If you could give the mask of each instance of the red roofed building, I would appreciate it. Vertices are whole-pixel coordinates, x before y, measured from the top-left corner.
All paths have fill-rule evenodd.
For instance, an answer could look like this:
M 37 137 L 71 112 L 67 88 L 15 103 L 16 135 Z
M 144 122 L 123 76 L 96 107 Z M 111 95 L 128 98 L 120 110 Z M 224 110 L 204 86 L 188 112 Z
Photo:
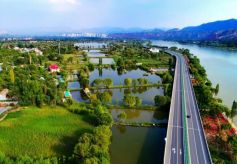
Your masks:
M 59 66 L 56 64 L 53 64 L 49 65 L 49 71 L 52 72 L 59 72 L 60 70 Z

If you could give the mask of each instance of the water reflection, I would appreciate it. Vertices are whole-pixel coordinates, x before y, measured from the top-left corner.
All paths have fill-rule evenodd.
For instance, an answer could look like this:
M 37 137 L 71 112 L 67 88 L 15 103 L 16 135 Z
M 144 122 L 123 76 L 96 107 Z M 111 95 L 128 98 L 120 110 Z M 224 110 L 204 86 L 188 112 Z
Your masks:
M 144 78 L 148 79 L 149 82 L 154 83 L 161 82 L 161 78 L 158 76 L 154 74 L 148 73 L 147 72 L 140 69 L 130 70 L 125 71 L 125 73 L 123 69 L 121 72 L 116 70 L 103 68 L 104 69 L 95 69 L 95 70 L 91 72 L 89 80 L 91 84 L 95 79 L 100 78 L 104 79 L 106 78 L 110 78 L 113 80 L 113 84 L 116 85 L 120 85 L 124 83 L 124 79 L 129 78 L 136 79 L 140 78 Z M 149 76 L 144 76 L 144 74 L 146 74 Z
M 77 81 L 73 82 L 68 82 L 68 88 L 71 89 L 76 89 L 80 88 L 80 83 Z
M 114 164 L 154 164 L 161 163 L 163 162 L 164 150 L 165 143 L 164 139 L 166 135 L 166 128 L 145 128 L 129 127 L 113 126 L 112 129 L 113 136 L 112 137 L 112 143 L 110 147 L 111 155 L 111 163 Z
M 168 122 L 167 117 L 168 119 L 168 112 L 160 111 L 159 110 L 155 111 L 146 110 L 128 109 L 112 109 L 111 112 L 112 116 L 115 121 L 118 121 L 118 115 L 123 112 L 125 112 L 127 116 L 126 120 L 124 122 L 128 123 L 131 122 L 135 122 L 140 123 L 144 122 L 155 123 L 166 123 Z

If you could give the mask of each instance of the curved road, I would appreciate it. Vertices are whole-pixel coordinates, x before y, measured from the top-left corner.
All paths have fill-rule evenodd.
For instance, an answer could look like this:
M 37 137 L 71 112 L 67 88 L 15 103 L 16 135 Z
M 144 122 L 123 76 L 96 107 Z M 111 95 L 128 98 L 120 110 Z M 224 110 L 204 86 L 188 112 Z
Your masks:
M 166 52 L 176 57 L 176 64 L 174 80 L 170 110 L 168 126 L 166 141 L 165 150 L 164 160 L 164 164 L 208 164 L 212 163 L 210 154 L 206 140 L 203 128 L 198 106 L 196 100 L 193 88 L 191 83 L 189 70 L 182 54 L 172 51 L 166 51 Z

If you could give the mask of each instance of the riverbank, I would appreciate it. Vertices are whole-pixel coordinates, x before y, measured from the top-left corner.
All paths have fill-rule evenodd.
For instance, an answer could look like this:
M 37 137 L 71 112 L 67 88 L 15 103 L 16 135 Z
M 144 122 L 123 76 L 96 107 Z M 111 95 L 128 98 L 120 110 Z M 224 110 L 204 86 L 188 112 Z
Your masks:
M 121 126 L 125 126 L 140 127 L 163 127 L 167 128 L 168 124 L 166 123 L 158 123 L 144 122 L 141 123 L 135 122 L 128 123 L 124 122 L 116 122 L 112 125 Z

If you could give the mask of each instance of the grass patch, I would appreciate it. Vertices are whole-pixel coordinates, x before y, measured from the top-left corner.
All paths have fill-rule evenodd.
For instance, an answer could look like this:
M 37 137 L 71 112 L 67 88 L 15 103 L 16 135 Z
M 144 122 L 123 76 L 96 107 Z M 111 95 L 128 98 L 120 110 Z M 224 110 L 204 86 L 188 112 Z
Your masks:
M 84 121 L 86 116 L 77 115 L 72 113 L 61 107 L 48 107 L 48 106 L 41 109 L 34 107 L 30 107 L 27 109 L 12 113 L 9 113 L 7 117 L 0 123 L 0 152 L 1 152 L 10 157 L 15 157 L 27 155 L 33 157 L 41 157 L 64 156 L 62 155 L 68 156 L 72 154 L 74 147 L 78 140 L 79 136 L 83 133 L 92 129 L 91 125 Z
M 143 65 L 154 66 L 157 68 L 169 68 L 169 60 L 173 58 L 169 55 L 165 54 L 159 54 L 156 59 L 154 58 L 144 58 L 140 57 L 142 58 L 137 57 L 135 58 L 138 63 L 142 63 Z

